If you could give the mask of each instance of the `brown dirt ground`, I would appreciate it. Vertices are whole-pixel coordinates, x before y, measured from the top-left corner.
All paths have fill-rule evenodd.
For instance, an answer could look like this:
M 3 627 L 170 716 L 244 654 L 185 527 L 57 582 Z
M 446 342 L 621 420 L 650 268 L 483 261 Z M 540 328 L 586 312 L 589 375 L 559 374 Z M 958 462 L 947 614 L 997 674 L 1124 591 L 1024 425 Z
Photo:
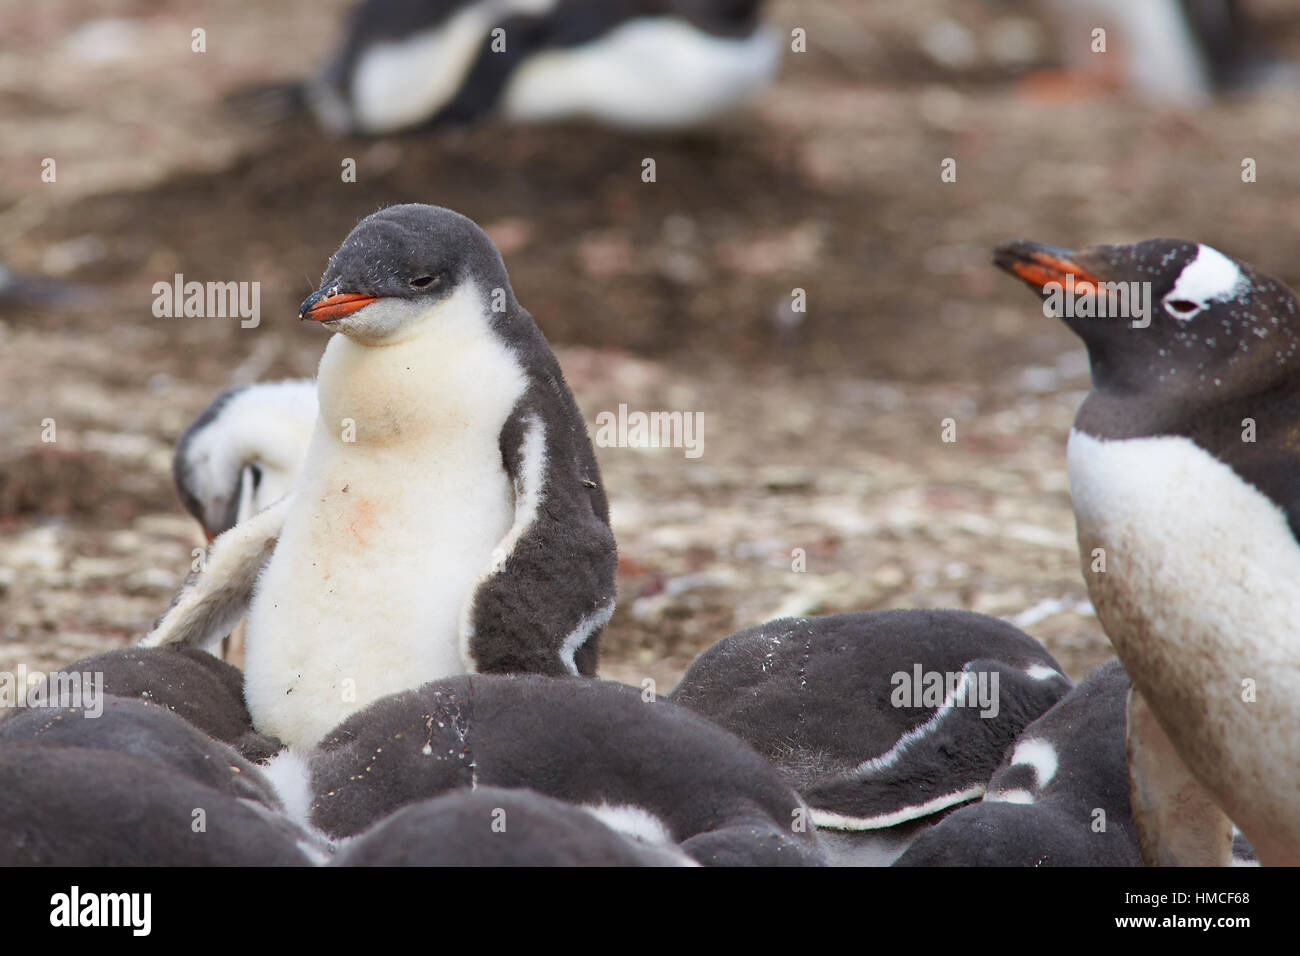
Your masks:
M 634 136 L 580 126 L 511 129 L 498 125 L 370 142 L 332 140 L 303 124 L 257 129 L 221 105 L 238 85 L 301 74 L 331 45 L 346 1 L 67 0 L 0 12 L 0 239 L 0 257 L 16 272 L 62 278 L 85 287 L 85 299 L 39 308 L 0 303 L 0 669 L 46 667 L 139 638 L 182 580 L 198 532 L 170 488 L 169 448 L 191 417 L 230 383 L 313 373 L 324 339 L 293 319 L 329 254 L 359 217 L 394 201 L 448 204 L 482 223 L 502 246 L 517 294 L 552 341 L 588 419 L 619 406 L 704 412 L 705 455 L 690 461 L 678 450 L 599 449 L 621 551 L 619 610 L 605 637 L 604 674 L 669 687 L 696 652 L 722 635 L 779 615 L 894 607 L 960 606 L 1009 618 L 1038 636 L 1076 677 L 1109 656 L 1078 574 L 1063 454 L 1067 429 L 1088 382 L 1079 344 L 988 262 L 992 246 L 1015 236 L 1073 245 L 1171 235 L 1208 241 L 1295 284 L 1300 217 L 1299 112 L 1284 92 L 1222 101 L 1195 112 L 1163 112 L 1114 95 L 1055 100 L 1026 92 L 1025 71 L 1052 65 L 1054 45 L 1029 4 L 783 0 L 772 5 L 780 24 L 808 29 L 809 52 L 788 56 L 779 83 L 751 110 L 692 136 Z M 260 281 L 262 323 L 153 318 L 151 285 L 178 272 L 190 279 Z M 940 16 L 958 19 L 977 42 L 977 60 L 957 71 L 936 64 L 919 41 Z M 1300 47 L 1300 15 L 1276 0 L 1255 4 L 1279 44 Z M 1032 40 L 1021 62 L 999 62 L 988 52 L 1008 33 Z M 787 306 L 794 287 L 806 289 L 809 310 L 796 325 Z M 207 30 L 208 53 L 189 52 L 192 28 Z M 956 157 L 958 182 L 941 184 L 939 163 Z M 1240 161 L 1258 160 L 1259 182 L 1241 183 Z M 342 158 L 357 159 L 358 183 L 340 182 Z M 42 158 L 57 160 L 57 182 L 40 182 Z M 644 157 L 656 159 L 658 182 L 640 181 Z M 957 421 L 958 442 L 940 441 L 940 422 Z M 790 570 L 794 548 L 807 550 L 807 572 Z M 56 420 L 57 443 L 40 442 L 45 418 Z

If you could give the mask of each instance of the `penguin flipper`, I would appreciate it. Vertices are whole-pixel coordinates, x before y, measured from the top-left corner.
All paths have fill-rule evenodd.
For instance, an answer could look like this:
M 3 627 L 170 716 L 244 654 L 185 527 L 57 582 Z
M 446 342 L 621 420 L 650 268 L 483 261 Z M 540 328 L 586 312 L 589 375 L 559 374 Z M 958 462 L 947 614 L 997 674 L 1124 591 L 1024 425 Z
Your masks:
M 812 818 L 819 827 L 847 830 L 877 830 L 928 817 L 983 796 L 989 781 L 1018 735 L 1065 694 L 1066 679 L 1048 681 L 1029 676 L 1023 669 L 995 659 L 977 659 L 964 664 L 965 681 L 928 719 L 904 733 L 887 753 L 873 758 L 852 771 L 808 787 L 803 794 L 812 809 Z M 996 697 L 989 701 L 973 701 L 978 675 L 986 675 Z
M 534 413 L 517 413 L 502 432 L 503 462 L 515 488 L 516 520 L 494 552 L 493 563 L 480 577 L 462 619 L 462 649 L 472 670 L 484 673 L 537 673 L 558 676 L 595 674 L 597 637 L 614 612 L 617 555 L 602 492 L 593 480 L 579 475 L 584 458 L 564 445 Z M 584 472 L 598 478 L 593 457 Z
M 210 543 L 198 570 L 191 573 L 171 604 L 139 644 L 145 647 L 172 645 L 205 646 L 227 635 L 247 611 L 257 579 L 275 547 L 292 498 L 291 494 L 218 536 Z

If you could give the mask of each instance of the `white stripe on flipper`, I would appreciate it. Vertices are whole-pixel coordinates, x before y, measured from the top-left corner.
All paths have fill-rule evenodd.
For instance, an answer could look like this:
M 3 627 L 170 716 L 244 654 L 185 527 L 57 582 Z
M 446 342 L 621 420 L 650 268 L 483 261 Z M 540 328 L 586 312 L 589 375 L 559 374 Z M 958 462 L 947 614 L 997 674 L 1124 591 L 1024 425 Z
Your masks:
M 865 761 L 852 771 L 851 775 L 870 775 L 892 766 L 900 760 L 910 746 L 933 731 L 938 725 L 954 708 L 955 701 L 965 696 L 972 675 L 963 667 L 962 678 L 952 692 L 946 696 L 942 704 L 928 720 L 904 733 L 889 751 Z
M 928 816 L 944 809 L 980 798 L 986 790 L 982 784 L 932 799 L 921 804 L 905 807 L 887 814 L 871 817 L 854 817 L 816 808 L 811 809 L 811 817 L 815 826 L 821 828 L 853 831 L 883 829 Z
M 515 547 L 536 520 L 543 497 L 543 484 L 547 459 L 545 447 L 545 427 L 536 415 L 524 419 L 524 431 L 519 450 L 519 469 L 512 483 L 514 495 L 514 519 L 509 530 L 494 549 L 492 562 L 478 577 L 461 609 L 460 630 L 460 650 L 462 660 L 469 673 L 477 673 L 477 664 L 470 650 L 474 635 L 473 617 L 476 593 L 491 577 L 503 569 Z
M 591 614 L 584 617 L 565 639 L 559 653 L 562 662 L 568 671 L 576 676 L 579 672 L 575 660 L 577 651 L 582 647 L 594 632 L 605 626 L 613 615 L 616 603 L 611 602 Z
M 1035 795 L 1026 790 L 1017 788 L 997 792 L 991 791 L 985 794 L 983 801 L 993 803 L 997 802 L 1028 805 L 1036 802 Z

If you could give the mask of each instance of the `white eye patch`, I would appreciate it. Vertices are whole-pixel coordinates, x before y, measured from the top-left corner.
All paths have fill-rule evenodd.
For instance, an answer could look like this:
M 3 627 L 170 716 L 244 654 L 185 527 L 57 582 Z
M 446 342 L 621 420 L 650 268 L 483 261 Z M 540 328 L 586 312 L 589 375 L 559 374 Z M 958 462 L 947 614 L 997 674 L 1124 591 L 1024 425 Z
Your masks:
M 1184 267 L 1173 288 L 1162 300 L 1163 307 L 1175 320 L 1187 322 L 1214 302 L 1231 299 L 1238 295 L 1249 282 L 1233 260 L 1210 247 L 1201 243 L 1196 257 Z

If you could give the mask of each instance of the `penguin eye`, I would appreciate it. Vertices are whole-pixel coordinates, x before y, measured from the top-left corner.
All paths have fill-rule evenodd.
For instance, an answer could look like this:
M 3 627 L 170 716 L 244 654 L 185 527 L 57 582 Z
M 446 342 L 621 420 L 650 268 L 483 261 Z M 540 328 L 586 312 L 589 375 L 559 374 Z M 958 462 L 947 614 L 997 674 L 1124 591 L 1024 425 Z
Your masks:
M 431 287 L 439 281 L 439 277 L 427 275 L 415 278 L 410 280 L 409 284 L 412 288 L 424 290 Z
M 1166 299 L 1163 303 L 1165 308 L 1174 318 L 1185 321 L 1203 309 L 1202 305 L 1194 301 L 1183 299 Z

